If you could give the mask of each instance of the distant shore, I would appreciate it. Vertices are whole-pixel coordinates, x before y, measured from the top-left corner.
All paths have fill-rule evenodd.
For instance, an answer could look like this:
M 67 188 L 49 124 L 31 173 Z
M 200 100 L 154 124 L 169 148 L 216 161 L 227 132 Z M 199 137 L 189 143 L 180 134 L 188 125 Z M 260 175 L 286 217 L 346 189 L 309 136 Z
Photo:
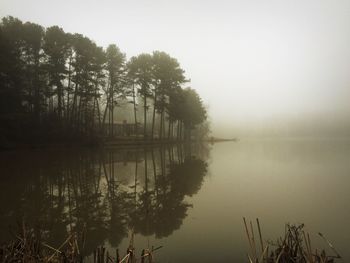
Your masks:
M 236 142 L 240 140 L 237 138 L 218 138 L 212 137 L 205 140 L 205 141 L 214 143 L 217 142 L 223 142 L 232 141 Z

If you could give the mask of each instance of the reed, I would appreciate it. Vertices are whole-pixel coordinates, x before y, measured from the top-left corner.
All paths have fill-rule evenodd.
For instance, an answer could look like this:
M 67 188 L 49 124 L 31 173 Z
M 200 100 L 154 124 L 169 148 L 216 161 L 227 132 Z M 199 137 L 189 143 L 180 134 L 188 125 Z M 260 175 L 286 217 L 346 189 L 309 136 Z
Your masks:
M 21 230 L 16 234 L 14 239 L 6 244 L 2 245 L 0 248 L 0 262 L 29 262 L 27 263 L 42 262 L 44 263 L 49 262 L 82 262 L 83 258 L 79 252 L 79 248 L 77 246 L 77 235 L 74 233 L 70 234 L 68 238 L 57 248 L 51 246 L 42 241 L 41 234 L 31 229 L 29 229 L 23 224 Z
M 286 224 L 284 236 L 280 237 L 275 243 L 264 241 L 260 221 L 256 218 L 256 228 L 251 220 L 248 223 L 244 217 L 243 219 L 246 235 L 248 239 L 250 251 L 247 255 L 249 263 L 333 263 L 341 257 L 330 241 L 329 242 L 323 234 L 318 233 L 332 251 L 332 255 L 327 254 L 325 250 L 314 249 L 312 245 L 309 233 L 304 231 L 304 224 L 296 225 Z M 79 235 L 74 232 L 70 233 L 66 240 L 62 244 L 56 248 L 45 243 L 41 237 L 40 233 L 26 227 L 23 223 L 18 232 L 14 236 L 14 240 L 5 244 L 0 247 L 0 262 L 25 262 L 32 263 L 36 262 L 43 263 L 81 263 L 86 261 L 87 257 L 84 256 L 85 234 L 83 233 Z M 115 253 L 111 253 L 103 246 L 97 247 L 94 251 L 91 257 L 94 263 L 154 263 L 154 253 L 163 246 L 142 249 L 140 256 L 137 256 L 137 252 L 134 246 L 134 234 L 131 232 L 129 245 L 124 255 L 120 255 L 119 249 L 115 249 Z M 78 244 L 82 244 L 80 248 Z
M 261 254 L 258 254 L 256 249 L 257 245 L 254 236 L 254 229 L 252 221 L 250 221 L 250 232 L 247 226 L 247 222 L 245 218 L 242 219 L 245 227 L 246 236 L 247 236 L 251 253 L 247 255 L 249 263 L 334 263 L 336 260 L 342 258 L 332 244 L 327 240 L 323 234 L 319 233 L 319 235 L 331 249 L 334 255 L 327 255 L 325 250 L 319 250 L 317 249 L 313 250 L 309 233 L 304 231 L 304 224 L 294 225 L 286 224 L 284 236 L 278 238 L 277 243 L 267 242 L 263 241 L 259 219 L 256 219 L 256 223 L 258 231 L 261 250 Z
M 6 263 L 9 262 L 40 263 L 80 263 L 87 261 L 87 257 L 83 253 L 86 235 L 83 234 L 79 235 L 75 232 L 71 233 L 65 241 L 57 248 L 43 242 L 42 237 L 40 233 L 26 227 L 23 223 L 21 227 L 16 233 L 13 240 L 1 246 L 0 247 L 0 262 Z M 129 246 L 124 256 L 121 259 L 118 248 L 115 251 L 115 255 L 110 254 L 106 247 L 102 246 L 95 249 L 92 256 L 91 256 L 94 263 L 135 263 L 139 262 L 144 263 L 150 263 L 154 262 L 154 252 L 163 247 L 161 246 L 150 249 L 143 249 L 140 257 L 136 257 L 136 252 L 133 244 L 134 242 L 134 236 L 132 232 Z M 82 244 L 82 247 L 81 247 L 77 244 Z

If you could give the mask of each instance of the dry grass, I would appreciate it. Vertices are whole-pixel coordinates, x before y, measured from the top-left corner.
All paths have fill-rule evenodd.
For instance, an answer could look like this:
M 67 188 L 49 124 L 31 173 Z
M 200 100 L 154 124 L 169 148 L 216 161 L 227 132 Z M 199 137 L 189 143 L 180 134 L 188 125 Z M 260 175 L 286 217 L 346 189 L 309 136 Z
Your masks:
M 256 219 L 256 225 L 258 236 L 255 235 L 255 233 L 252 221 L 250 221 L 248 226 L 246 219 L 243 218 L 246 234 L 249 242 L 250 252 L 248 255 L 248 259 L 250 263 L 331 263 L 336 261 L 334 260 L 342 258 L 330 242 L 325 238 L 323 234 L 318 233 L 330 248 L 335 255 L 327 255 L 325 250 L 319 250 L 317 249 L 313 250 L 309 234 L 304 231 L 304 225 L 291 225 L 287 224 L 285 230 L 285 235 L 277 240 L 275 244 L 268 242 L 264 242 L 262 235 L 259 219 Z
M 34 263 L 76 263 L 85 262 L 86 258 L 82 252 L 84 250 L 85 238 L 84 233 L 80 236 L 76 233 L 71 233 L 65 241 L 57 248 L 55 248 L 43 242 L 41 238 L 41 234 L 25 227 L 24 223 L 21 228 L 15 236 L 14 240 L 5 244 L 0 247 L 0 262 L 5 263 L 15 262 Z M 92 257 L 94 263 L 135 263 L 139 262 L 144 263 L 146 262 L 151 263 L 153 262 L 154 252 L 163 247 L 162 246 L 150 249 L 143 249 L 139 257 L 136 256 L 136 252 L 133 243 L 133 234 L 131 234 L 130 244 L 124 256 L 120 257 L 119 251 L 117 248 L 114 256 L 108 252 L 106 248 L 102 246 L 95 249 Z
M 327 255 L 324 250 L 313 249 L 309 234 L 304 231 L 304 225 L 286 225 L 284 236 L 278 239 L 276 243 L 266 242 L 263 239 L 260 223 L 256 218 L 256 227 L 250 220 L 249 225 L 244 217 L 243 219 L 245 230 L 249 243 L 250 252 L 247 256 L 250 263 L 331 263 L 341 258 L 339 254 L 330 242 L 320 232 L 319 235 L 331 249 L 333 255 Z M 14 240 L 0 247 L 0 262 L 25 262 L 32 263 L 36 262 L 45 263 L 51 262 L 56 263 L 73 263 L 84 262 L 84 257 L 82 251 L 84 250 L 85 238 L 84 232 L 80 237 L 77 233 L 71 233 L 65 241 L 57 248 L 51 246 L 42 241 L 40 233 L 36 233 L 31 229 L 26 228 L 25 224 L 22 224 L 21 228 L 15 236 Z M 118 249 L 112 254 L 104 247 L 98 247 L 93 253 L 92 258 L 94 263 L 129 263 L 146 262 L 150 263 L 154 262 L 154 252 L 162 247 L 147 249 L 143 249 L 139 257 L 136 254 L 134 246 L 134 235 L 132 232 L 128 248 L 125 254 L 121 256 Z

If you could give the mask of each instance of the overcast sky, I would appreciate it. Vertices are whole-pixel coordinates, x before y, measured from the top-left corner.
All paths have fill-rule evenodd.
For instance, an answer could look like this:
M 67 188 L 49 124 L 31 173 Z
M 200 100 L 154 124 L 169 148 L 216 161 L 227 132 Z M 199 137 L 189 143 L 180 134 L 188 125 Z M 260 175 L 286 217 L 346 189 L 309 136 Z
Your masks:
M 310 134 L 326 125 L 334 130 L 344 129 L 349 126 L 350 110 L 350 1 L 338 0 L 233 0 L 229 1 L 219 0 L 122 0 L 0 0 L 0 16 L 12 15 L 24 21 L 36 22 L 44 26 L 59 25 L 66 31 L 82 33 L 104 47 L 111 43 L 117 44 L 128 57 L 144 52 L 156 50 L 164 51 L 177 58 L 191 81 L 191 86 L 197 90 L 209 108 L 214 134 L 220 136 L 242 136 L 251 134 Z

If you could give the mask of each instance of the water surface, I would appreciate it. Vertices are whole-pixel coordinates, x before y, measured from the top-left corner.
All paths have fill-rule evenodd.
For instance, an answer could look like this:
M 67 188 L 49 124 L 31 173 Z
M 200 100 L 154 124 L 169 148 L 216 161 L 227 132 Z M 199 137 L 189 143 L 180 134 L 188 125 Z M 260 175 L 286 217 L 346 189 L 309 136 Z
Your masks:
M 284 223 L 304 223 L 314 241 L 313 246 L 328 247 L 316 234 L 321 231 L 331 241 L 346 261 L 350 260 L 350 231 L 347 226 L 350 219 L 350 140 L 285 140 L 243 141 L 208 145 L 163 147 L 157 148 L 82 150 L 39 150 L 1 153 L 0 225 L 1 242 L 9 238 L 9 226 L 15 226 L 23 217 L 28 224 L 47 230 L 47 243 L 57 247 L 65 238 L 70 229 L 85 230 L 87 239 L 84 253 L 89 254 L 99 245 L 104 245 L 111 249 L 118 248 L 125 252 L 129 243 L 131 230 L 135 233 L 134 242 L 137 249 L 164 246 L 156 254 L 156 259 L 161 262 L 245 262 L 248 248 L 243 226 L 242 216 L 254 220 L 259 217 L 262 227 L 264 239 L 275 239 L 284 232 Z

